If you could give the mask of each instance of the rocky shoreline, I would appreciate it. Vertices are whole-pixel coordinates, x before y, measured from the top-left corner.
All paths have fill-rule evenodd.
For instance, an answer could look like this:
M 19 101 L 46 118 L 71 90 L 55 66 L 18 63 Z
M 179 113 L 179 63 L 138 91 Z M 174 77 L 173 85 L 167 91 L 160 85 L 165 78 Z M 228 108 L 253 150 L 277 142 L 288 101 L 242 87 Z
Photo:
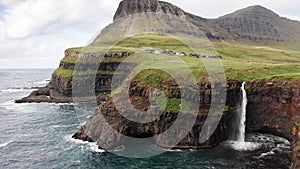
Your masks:
M 49 103 L 69 103 L 73 102 L 73 98 L 72 97 L 64 96 L 60 95 L 52 86 L 50 82 L 47 86 L 43 87 L 41 87 L 37 90 L 30 93 L 30 95 L 19 100 L 16 100 L 15 103 L 40 103 L 44 102 Z

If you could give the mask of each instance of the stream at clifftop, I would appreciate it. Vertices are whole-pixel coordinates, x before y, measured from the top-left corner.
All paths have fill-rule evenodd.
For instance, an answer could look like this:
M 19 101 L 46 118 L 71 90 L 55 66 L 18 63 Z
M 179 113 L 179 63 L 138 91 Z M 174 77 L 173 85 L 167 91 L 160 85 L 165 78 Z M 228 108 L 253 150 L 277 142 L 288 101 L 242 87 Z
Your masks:
M 233 150 L 226 141 L 217 147 L 210 149 L 196 151 L 192 150 L 186 150 L 182 151 L 178 150 L 168 151 L 161 155 L 145 159 L 135 159 L 122 157 L 99 150 L 95 144 L 90 144 L 77 140 L 71 139 L 71 136 L 78 131 L 80 125 L 75 112 L 73 104 L 38 103 L 24 104 L 15 104 L 14 101 L 28 95 L 32 91 L 31 87 L 41 86 L 45 85 L 50 78 L 53 70 L 43 69 L 36 70 L 0 70 L 0 152 L 0 169 L 23 169 L 27 168 L 31 169 L 74 168 L 94 169 L 144 168 L 162 169 L 181 168 L 229 169 L 238 169 L 242 168 L 253 169 L 288 169 L 290 164 L 289 157 L 290 146 L 287 140 L 271 135 L 254 133 L 246 135 L 246 141 L 258 143 L 260 146 L 258 149 L 250 151 L 241 151 Z

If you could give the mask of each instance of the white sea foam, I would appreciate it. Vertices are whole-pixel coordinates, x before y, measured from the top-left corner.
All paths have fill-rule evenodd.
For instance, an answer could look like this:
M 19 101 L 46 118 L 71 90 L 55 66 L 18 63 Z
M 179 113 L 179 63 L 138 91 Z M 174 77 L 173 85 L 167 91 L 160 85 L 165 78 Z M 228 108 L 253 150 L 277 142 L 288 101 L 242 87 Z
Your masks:
M 86 121 L 82 122 L 81 121 L 80 126 L 82 126 L 86 125 Z
M 72 138 L 72 137 L 73 136 L 69 135 L 65 137 L 66 141 L 72 142 L 76 144 L 88 145 L 89 146 L 91 151 L 94 152 L 102 153 L 106 151 L 104 150 L 99 148 L 97 144 L 98 143 L 92 142 L 84 141 L 77 139 Z
M 164 151 L 171 152 L 182 152 L 187 151 L 192 152 L 197 150 L 191 149 L 184 149 L 186 150 L 180 149 L 168 149 L 160 147 L 158 147 Z
M 48 103 L 51 105 L 57 106 L 55 105 L 64 106 L 76 106 L 77 104 L 72 102 L 70 103 Z
M 228 141 L 226 145 L 227 145 L 232 148 L 238 151 L 252 151 L 257 149 L 260 148 L 261 145 L 258 143 L 250 142 L 246 142 L 232 141 Z
M 43 80 L 45 81 L 34 82 L 34 84 L 42 85 L 46 85 L 48 82 L 48 80 Z
M 182 152 L 185 150 L 179 149 L 173 149 L 158 147 L 164 151 L 169 152 Z
M 124 145 L 120 145 L 122 146 L 119 146 L 112 151 L 116 152 L 119 152 L 125 150 L 125 146 Z
M 269 151 L 270 152 L 261 153 L 259 157 L 257 158 L 262 158 L 266 156 L 274 155 L 276 153 L 274 151 L 278 150 L 276 149 L 278 148 L 274 148 Z
M 6 147 L 8 145 L 13 141 L 11 141 L 4 143 L 0 144 L 0 148 Z
M 11 89 L 5 89 L 0 91 L 3 92 L 21 92 L 26 90 L 30 90 L 29 89 L 17 88 L 9 88 Z
M 105 150 L 101 149 L 99 149 L 99 145 L 98 147 L 97 143 L 89 143 L 89 144 L 91 151 L 101 153 L 105 152 Z
M 10 100 L 2 103 L 0 103 L 0 106 L 8 110 L 14 110 L 16 106 L 13 104 L 15 104 L 13 100 Z
M 56 128 L 65 128 L 75 126 L 80 126 L 77 124 L 73 124 L 69 125 L 54 125 L 51 127 Z
M 15 100 L 10 100 L 2 103 L 0 103 L 0 106 L 8 110 L 24 110 L 25 107 L 28 111 L 28 108 L 32 108 L 34 106 L 31 106 L 35 103 L 29 104 L 31 103 L 27 103 L 17 104 L 13 101 Z

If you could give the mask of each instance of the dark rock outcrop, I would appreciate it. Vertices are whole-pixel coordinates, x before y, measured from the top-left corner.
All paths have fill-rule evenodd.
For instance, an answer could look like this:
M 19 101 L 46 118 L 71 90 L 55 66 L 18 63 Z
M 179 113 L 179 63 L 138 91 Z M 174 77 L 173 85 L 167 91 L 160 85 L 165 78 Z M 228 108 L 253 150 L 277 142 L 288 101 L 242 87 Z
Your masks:
M 42 87 L 40 88 L 36 91 L 31 92 L 30 95 L 19 100 L 16 100 L 15 103 L 40 103 L 45 102 L 50 103 L 54 102 L 55 103 L 69 103 L 73 101 L 72 97 L 69 97 L 61 95 L 54 89 L 51 83 L 49 83 L 46 87 Z
M 290 169 L 299 169 L 300 167 L 300 123 L 298 122 L 299 123 L 295 123 L 295 124 L 292 131 L 292 137 L 291 154 L 291 159 L 292 163 Z
M 247 83 L 248 100 L 247 111 L 247 128 L 249 132 L 255 131 L 268 133 L 283 137 L 291 141 L 292 139 L 292 135 L 291 131 L 294 125 L 294 123 L 300 121 L 300 94 L 299 81 L 288 81 L 266 80 L 260 81 L 255 81 Z

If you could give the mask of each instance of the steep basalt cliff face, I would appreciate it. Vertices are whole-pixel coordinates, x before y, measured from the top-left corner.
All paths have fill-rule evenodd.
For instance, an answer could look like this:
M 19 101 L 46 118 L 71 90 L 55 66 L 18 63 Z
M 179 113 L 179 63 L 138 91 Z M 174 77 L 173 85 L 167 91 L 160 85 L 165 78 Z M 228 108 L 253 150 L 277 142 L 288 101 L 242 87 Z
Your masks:
M 113 58 L 118 59 L 127 57 L 133 54 L 128 52 L 113 53 L 109 53 L 87 54 L 79 54 L 75 52 L 70 52 L 66 49 L 65 55 L 65 59 L 73 59 L 75 62 L 65 62 L 63 59 L 60 63 L 58 70 L 70 71 L 71 73 L 69 77 L 65 77 L 58 73 L 54 72 L 51 80 L 53 87 L 60 95 L 68 97 L 72 97 L 72 78 L 74 71 L 80 72 L 81 71 L 87 71 L 89 67 L 94 65 L 98 66 L 99 74 L 97 71 L 95 78 L 96 78 L 95 83 L 95 93 L 96 95 L 102 92 L 110 92 L 111 82 L 113 75 L 113 73 L 118 67 L 121 62 L 111 61 L 103 61 L 98 63 L 97 61 L 93 62 L 80 62 L 89 58 L 98 57 L 102 57 L 105 59 L 109 58 Z M 128 67 L 132 66 L 128 62 Z
M 106 123 L 120 134 L 131 137 L 140 138 L 154 137 L 162 133 L 171 126 L 172 126 L 178 115 L 178 113 L 165 110 L 162 110 L 161 115 L 151 122 L 145 124 L 132 122 L 121 115 L 116 108 L 113 101 L 111 99 L 107 99 L 104 103 L 100 105 L 99 110 L 89 119 L 88 119 L 86 124 L 79 132 L 74 135 L 74 138 L 86 140 L 92 140 L 98 143 L 98 145 L 105 145 L 104 149 L 111 149 L 126 142 L 125 138 L 119 137 L 108 131 Z M 229 139 L 234 122 L 233 121 L 236 115 L 237 105 L 239 105 L 240 100 L 238 96 L 240 95 L 240 83 L 236 81 L 228 81 L 227 94 L 231 99 L 226 100 L 226 105 L 227 109 L 223 113 L 221 121 L 211 137 L 206 142 L 199 144 L 199 137 L 210 108 L 211 98 L 211 89 L 209 83 L 200 84 L 199 87 L 202 86 L 200 90 L 200 105 L 198 114 L 196 116 L 196 121 L 189 133 L 173 148 L 188 149 L 193 149 L 208 148 L 216 146 L 221 142 Z M 151 90 L 144 87 L 137 87 L 133 85 L 130 91 L 131 103 L 137 108 L 141 110 L 147 110 L 149 105 L 148 99 Z M 167 148 L 172 147 L 161 137 L 157 137 L 155 141 L 158 145 Z M 173 90 L 169 92 L 168 97 L 178 97 L 178 90 Z M 185 119 L 192 118 L 194 116 L 185 111 L 184 117 Z M 186 97 L 192 97 L 196 94 L 192 92 L 185 92 Z M 178 138 L 182 135 L 180 130 L 175 130 L 175 134 Z M 186 124 L 184 120 L 180 126 L 184 127 Z M 133 112 L 128 112 L 128 114 L 133 114 Z M 151 117 L 145 116 L 146 119 Z M 121 97 L 119 102 L 122 102 Z
M 292 140 L 291 153 L 292 151 L 291 155 L 291 159 L 292 163 L 290 169 L 299 169 L 300 167 L 300 123 L 298 122 L 299 123 L 295 123 L 293 128 L 292 135 Z
M 103 100 L 106 95 L 111 91 L 111 82 L 113 77 L 113 73 L 118 67 L 121 62 L 113 61 L 113 59 L 120 59 L 125 58 L 133 54 L 129 52 L 109 53 L 87 54 L 80 54 L 76 52 L 73 52 L 66 50 L 64 59 L 60 63 L 59 67 L 52 75 L 50 83 L 45 87 L 43 87 L 36 91 L 32 92 L 29 96 L 16 101 L 16 103 L 47 102 L 66 103 L 73 102 L 73 92 L 74 87 L 71 85 L 74 85 L 73 80 L 73 75 L 74 71 L 78 72 L 88 70 L 89 67 L 93 65 L 98 65 L 98 71 L 95 75 L 95 85 L 94 91 L 90 92 L 90 96 L 97 96 L 97 102 Z M 108 59 L 112 59 L 112 61 L 108 61 L 103 62 L 99 63 L 97 62 L 85 62 L 81 63 L 80 60 L 81 59 L 85 60 L 86 58 L 101 57 Z M 128 62 L 127 67 L 123 67 L 124 71 L 131 68 L 133 65 Z M 79 83 L 84 83 L 89 81 L 81 80 L 75 83 L 77 85 L 84 85 Z M 86 74 L 85 73 L 82 77 L 83 80 L 85 78 Z M 66 60 L 73 60 L 70 62 L 64 60 Z
M 260 132 L 264 132 L 274 134 L 285 138 L 292 141 L 292 133 L 291 131 L 295 123 L 296 122 L 300 121 L 300 94 L 299 81 L 288 81 L 266 80 L 261 81 L 255 81 L 247 83 L 248 100 L 247 111 L 247 128 L 249 132 L 256 131 Z

